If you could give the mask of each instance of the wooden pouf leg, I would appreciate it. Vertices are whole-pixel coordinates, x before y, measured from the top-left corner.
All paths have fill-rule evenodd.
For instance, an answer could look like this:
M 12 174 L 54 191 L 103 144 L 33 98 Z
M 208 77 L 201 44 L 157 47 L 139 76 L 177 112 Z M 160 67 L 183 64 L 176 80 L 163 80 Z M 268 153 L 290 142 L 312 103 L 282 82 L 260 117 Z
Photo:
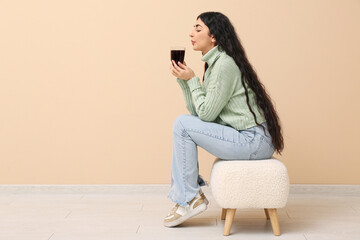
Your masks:
M 267 209 L 267 210 L 269 214 L 272 227 L 274 235 L 277 236 L 278 236 L 280 235 L 280 231 L 278 219 L 277 209 Z
M 264 208 L 265 214 L 267 219 L 270 219 L 268 211 L 269 210 L 265 208 L 265 210 Z
M 226 209 L 224 208 L 222 208 L 221 219 L 221 220 L 225 220 L 226 214 Z
M 226 215 L 224 231 L 223 235 L 227 236 L 231 233 L 230 232 L 232 225 L 236 210 L 237 209 L 226 209 Z

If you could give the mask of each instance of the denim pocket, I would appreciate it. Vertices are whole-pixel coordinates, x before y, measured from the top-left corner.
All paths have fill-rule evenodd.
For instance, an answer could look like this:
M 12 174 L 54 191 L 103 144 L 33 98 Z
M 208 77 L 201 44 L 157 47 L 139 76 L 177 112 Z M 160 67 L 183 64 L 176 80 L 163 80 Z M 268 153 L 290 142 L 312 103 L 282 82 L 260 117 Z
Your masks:
M 257 150 L 251 154 L 250 155 L 249 159 L 253 160 L 268 159 L 272 158 L 274 151 L 274 149 L 271 143 L 267 142 L 263 136 L 262 136 L 259 142 L 259 144 Z
M 255 138 L 256 133 L 257 132 L 253 131 L 244 130 L 239 133 L 243 136 L 243 137 L 247 143 L 251 143 L 253 142 Z

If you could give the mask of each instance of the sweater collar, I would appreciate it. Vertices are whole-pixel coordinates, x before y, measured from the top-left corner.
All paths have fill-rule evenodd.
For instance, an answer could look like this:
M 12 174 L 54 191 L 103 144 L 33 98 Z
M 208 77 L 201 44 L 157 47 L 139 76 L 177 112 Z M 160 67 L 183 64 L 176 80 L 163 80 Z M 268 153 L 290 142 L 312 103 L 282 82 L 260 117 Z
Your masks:
M 202 61 L 203 61 L 207 63 L 209 67 L 216 61 L 223 51 L 216 45 L 204 55 L 203 54 Z

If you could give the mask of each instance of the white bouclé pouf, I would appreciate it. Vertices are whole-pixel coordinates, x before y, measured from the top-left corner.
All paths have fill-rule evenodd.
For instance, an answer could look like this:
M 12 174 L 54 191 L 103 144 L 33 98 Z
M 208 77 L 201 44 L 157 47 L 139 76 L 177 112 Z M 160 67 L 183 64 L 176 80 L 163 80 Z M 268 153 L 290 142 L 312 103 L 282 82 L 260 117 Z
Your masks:
M 275 235 L 280 235 L 277 212 L 276 208 L 282 208 L 286 205 L 289 193 L 289 179 L 286 167 L 282 162 L 276 159 L 252 160 L 222 160 L 217 158 L 214 163 L 212 168 L 210 180 L 210 185 L 213 196 L 216 202 L 223 208 L 221 217 L 224 221 L 226 215 L 224 235 L 229 235 L 234 217 L 237 208 L 264 208 L 267 219 L 270 219 L 272 226 Z

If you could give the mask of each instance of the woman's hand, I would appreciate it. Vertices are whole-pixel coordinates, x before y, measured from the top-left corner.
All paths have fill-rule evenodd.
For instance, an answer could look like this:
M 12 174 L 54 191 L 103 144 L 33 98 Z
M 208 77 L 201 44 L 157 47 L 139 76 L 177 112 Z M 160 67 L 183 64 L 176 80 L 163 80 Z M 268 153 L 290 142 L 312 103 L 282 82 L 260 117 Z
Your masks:
M 170 66 L 171 73 L 176 77 L 180 79 L 187 80 L 185 81 L 189 80 L 195 76 L 195 75 L 192 69 L 186 66 L 186 63 L 182 64 L 181 62 L 178 62 L 178 65 L 176 64 L 174 60 L 172 60 Z

